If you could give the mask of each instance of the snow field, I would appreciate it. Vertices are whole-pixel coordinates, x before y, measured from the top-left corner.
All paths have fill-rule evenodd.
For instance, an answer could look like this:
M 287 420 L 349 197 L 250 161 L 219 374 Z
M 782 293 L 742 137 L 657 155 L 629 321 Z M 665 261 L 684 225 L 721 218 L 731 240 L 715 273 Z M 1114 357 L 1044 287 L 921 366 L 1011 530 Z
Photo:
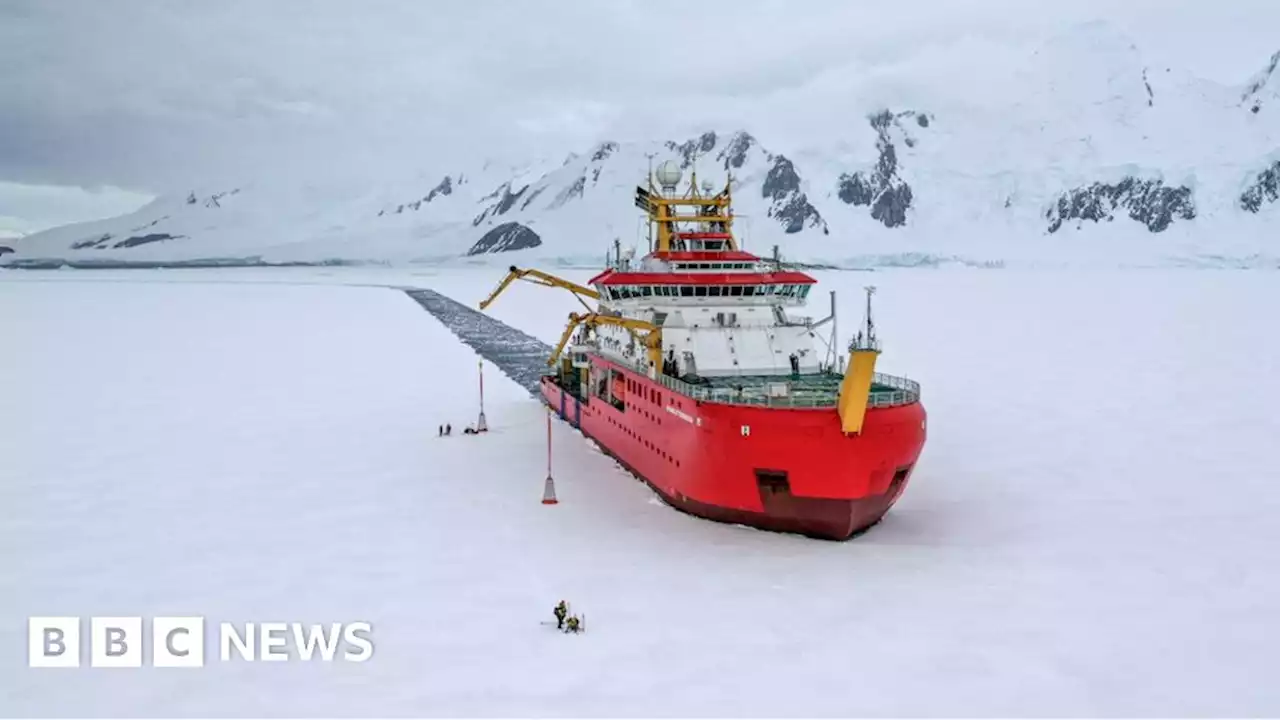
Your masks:
M 339 285 L 372 275 L 305 275 L 202 275 L 93 274 L 104 281 L 0 281 L 0 548 L 0 619 L 2 715 L 262 715 L 1257 715 L 1280 710 L 1270 659 L 1280 634 L 1275 614 L 1280 585 L 1271 569 L 1280 497 L 1270 444 L 1280 433 L 1280 391 L 1269 366 L 1278 342 L 1264 330 L 1278 294 L 1267 274 L 1203 272 L 1048 273 L 956 272 L 821 273 L 812 315 L 822 316 L 825 290 L 838 289 L 843 334 L 861 322 L 861 285 L 875 283 L 883 369 L 922 381 L 931 432 L 920 467 L 903 499 L 880 526 L 850 543 L 827 543 L 700 521 L 667 508 L 564 425 L 555 423 L 553 457 L 560 505 L 539 505 L 545 468 L 545 410 L 489 366 L 485 382 L 490 435 L 457 435 L 476 413 L 476 356 L 401 292 Z M 33 670 L 22 667 L 27 615 L 203 615 L 211 621 L 372 622 L 375 655 L 364 663 L 210 663 L 202 670 Z M 550 342 L 577 303 L 565 292 L 518 284 L 491 308 L 492 314 Z M 501 270 L 459 271 L 416 280 L 474 306 L 501 278 Z M 587 616 L 588 634 L 569 638 L 539 624 L 562 597 Z M 439 440 L 435 426 L 448 420 L 456 437 Z

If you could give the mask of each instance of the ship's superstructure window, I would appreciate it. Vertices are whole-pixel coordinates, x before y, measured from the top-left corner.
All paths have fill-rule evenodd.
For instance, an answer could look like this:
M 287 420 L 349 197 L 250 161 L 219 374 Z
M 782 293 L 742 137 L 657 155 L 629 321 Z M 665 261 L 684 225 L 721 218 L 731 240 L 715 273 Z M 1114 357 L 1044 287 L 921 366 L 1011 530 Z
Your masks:
M 788 284 L 766 284 L 744 285 L 724 284 L 726 285 L 623 285 L 609 286 L 605 288 L 606 296 L 612 300 L 622 300 L 636 298 L 659 297 L 774 297 L 797 299 L 805 299 L 810 289 L 810 285 Z
M 736 262 L 678 262 L 673 264 L 673 269 L 678 270 L 694 270 L 698 271 L 715 270 L 751 270 L 755 269 L 754 263 Z

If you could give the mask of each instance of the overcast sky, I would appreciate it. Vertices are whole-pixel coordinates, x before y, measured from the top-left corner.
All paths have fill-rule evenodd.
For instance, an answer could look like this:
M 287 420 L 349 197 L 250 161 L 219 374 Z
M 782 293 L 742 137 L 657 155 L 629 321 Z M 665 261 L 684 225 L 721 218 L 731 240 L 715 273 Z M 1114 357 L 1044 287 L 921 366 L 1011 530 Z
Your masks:
M 1241 83 L 1280 48 L 1280 0 L 902 0 L 779 0 L 637 1 L 629 0 L 402 0 L 0 0 L 0 234 L 112 213 L 145 200 L 148 193 L 293 169 L 370 174 L 387 165 L 433 170 L 483 155 L 562 153 L 604 138 L 650 132 L 660 137 L 709 119 L 750 112 L 757 100 L 798 88 L 838 67 L 853 72 L 968 40 L 1019 45 L 1082 22 L 1104 18 L 1131 35 L 1151 62 L 1175 64 L 1212 79 Z

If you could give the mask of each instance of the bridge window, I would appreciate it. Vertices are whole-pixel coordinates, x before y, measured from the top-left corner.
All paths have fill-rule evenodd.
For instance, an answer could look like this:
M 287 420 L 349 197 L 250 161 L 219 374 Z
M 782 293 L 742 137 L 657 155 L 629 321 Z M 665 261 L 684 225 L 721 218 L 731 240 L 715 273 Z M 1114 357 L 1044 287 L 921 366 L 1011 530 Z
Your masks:
M 680 297 L 693 297 L 693 286 L 680 286 Z

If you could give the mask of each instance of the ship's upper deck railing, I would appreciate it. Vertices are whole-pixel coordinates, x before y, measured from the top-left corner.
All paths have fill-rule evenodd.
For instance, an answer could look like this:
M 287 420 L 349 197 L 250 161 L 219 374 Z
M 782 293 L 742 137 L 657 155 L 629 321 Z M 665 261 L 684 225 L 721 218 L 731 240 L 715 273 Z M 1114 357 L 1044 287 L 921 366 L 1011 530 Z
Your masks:
M 700 402 L 783 408 L 833 408 L 837 405 L 838 393 L 830 390 L 820 391 L 791 391 L 783 395 L 771 395 L 766 386 L 754 385 L 742 388 L 698 386 L 668 375 L 658 374 L 655 380 L 665 387 Z M 902 377 L 881 373 L 875 373 L 867 404 L 868 408 L 884 408 L 908 405 L 920 401 L 921 390 L 918 382 Z M 609 361 L 624 365 L 631 365 L 637 372 L 645 373 L 646 369 L 641 362 L 634 362 L 611 356 Z M 778 377 L 778 384 L 787 384 L 787 377 Z
M 700 387 L 670 376 L 660 374 L 655 378 L 661 385 L 698 401 L 703 402 L 785 408 L 833 408 L 837 406 L 838 393 L 790 393 L 775 397 L 765 392 L 740 391 L 732 388 L 710 388 Z M 872 408 L 898 407 L 918 402 L 920 397 L 920 384 L 906 378 L 876 372 L 873 377 L 873 389 L 869 392 L 867 407 Z M 876 385 L 890 389 L 875 389 Z

